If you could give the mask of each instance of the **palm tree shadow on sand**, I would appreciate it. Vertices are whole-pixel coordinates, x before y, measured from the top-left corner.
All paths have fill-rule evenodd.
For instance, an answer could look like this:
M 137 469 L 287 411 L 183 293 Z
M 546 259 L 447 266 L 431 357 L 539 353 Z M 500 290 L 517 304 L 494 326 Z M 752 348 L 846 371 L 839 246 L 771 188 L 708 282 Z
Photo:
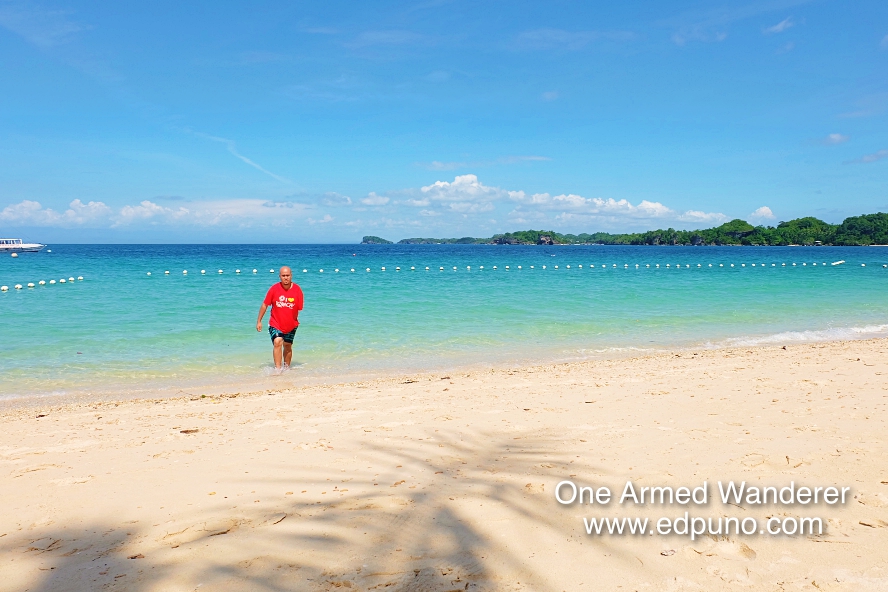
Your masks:
M 546 546 L 549 541 L 571 539 L 578 545 L 591 545 L 629 563 L 636 560 L 606 538 L 586 538 L 575 510 L 556 503 L 551 488 L 571 474 L 581 479 L 605 476 L 604 472 L 558 452 L 563 443 L 549 438 L 528 436 L 435 434 L 431 440 L 402 446 L 364 445 L 357 457 L 396 468 L 372 478 L 342 474 L 338 468 L 299 474 L 307 482 L 330 480 L 330 502 L 296 501 L 298 493 L 270 506 L 196 512 L 184 526 L 130 528 L 114 523 L 40 530 L 41 539 L 18 537 L 0 545 L 3 555 L 40 553 L 45 570 L 35 574 L 31 590 L 194 590 L 344 590 L 440 591 L 461 590 L 554 590 Z M 293 480 L 288 477 L 279 483 L 292 488 Z

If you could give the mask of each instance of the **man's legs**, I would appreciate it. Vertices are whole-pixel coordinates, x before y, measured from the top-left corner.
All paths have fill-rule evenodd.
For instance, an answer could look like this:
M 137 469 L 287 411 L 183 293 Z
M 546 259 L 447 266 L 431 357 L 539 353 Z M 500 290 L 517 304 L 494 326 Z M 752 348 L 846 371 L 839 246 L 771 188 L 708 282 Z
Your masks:
M 283 342 L 283 362 L 285 367 L 289 367 L 291 363 L 292 355 L 292 343 Z
M 282 361 L 283 355 L 282 353 L 284 341 L 283 337 L 276 337 L 273 341 L 273 355 L 275 368 L 279 371 L 281 370 Z

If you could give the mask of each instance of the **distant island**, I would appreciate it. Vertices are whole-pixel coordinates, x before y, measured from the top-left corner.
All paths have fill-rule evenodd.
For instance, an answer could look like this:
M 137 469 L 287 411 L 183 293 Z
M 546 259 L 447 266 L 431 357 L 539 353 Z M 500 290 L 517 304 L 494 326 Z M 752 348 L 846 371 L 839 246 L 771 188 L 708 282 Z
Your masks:
M 833 225 L 813 217 L 806 217 L 779 223 L 775 226 L 754 226 L 741 219 L 735 219 L 717 227 L 695 230 L 658 229 L 640 233 L 613 234 L 604 232 L 573 234 L 563 234 L 552 231 L 530 230 L 499 234 L 486 238 L 465 237 L 461 238 L 409 238 L 400 240 L 397 244 L 486 244 L 509 245 L 575 245 L 579 244 L 624 245 L 660 245 L 707 246 L 730 245 L 769 246 L 817 245 L 850 246 L 888 245 L 888 213 L 876 213 L 846 218 L 841 224 Z M 364 236 L 361 244 L 393 244 L 393 242 L 376 236 Z

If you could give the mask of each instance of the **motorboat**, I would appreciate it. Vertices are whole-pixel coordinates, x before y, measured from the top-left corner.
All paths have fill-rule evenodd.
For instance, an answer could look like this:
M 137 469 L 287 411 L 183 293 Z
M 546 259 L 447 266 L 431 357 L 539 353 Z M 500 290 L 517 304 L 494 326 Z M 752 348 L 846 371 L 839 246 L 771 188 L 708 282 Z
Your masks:
M 0 253 L 34 252 L 38 252 L 45 248 L 46 245 L 35 243 L 23 243 L 22 239 L 0 238 Z

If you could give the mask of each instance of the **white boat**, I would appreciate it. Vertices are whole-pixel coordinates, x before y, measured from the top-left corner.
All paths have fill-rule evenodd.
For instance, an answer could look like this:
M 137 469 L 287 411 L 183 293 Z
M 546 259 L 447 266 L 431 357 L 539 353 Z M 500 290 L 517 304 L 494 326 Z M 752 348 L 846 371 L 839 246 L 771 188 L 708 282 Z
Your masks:
M 31 252 L 38 252 L 45 248 L 46 245 L 35 243 L 23 243 L 22 239 L 18 239 L 0 238 L 0 253 Z

